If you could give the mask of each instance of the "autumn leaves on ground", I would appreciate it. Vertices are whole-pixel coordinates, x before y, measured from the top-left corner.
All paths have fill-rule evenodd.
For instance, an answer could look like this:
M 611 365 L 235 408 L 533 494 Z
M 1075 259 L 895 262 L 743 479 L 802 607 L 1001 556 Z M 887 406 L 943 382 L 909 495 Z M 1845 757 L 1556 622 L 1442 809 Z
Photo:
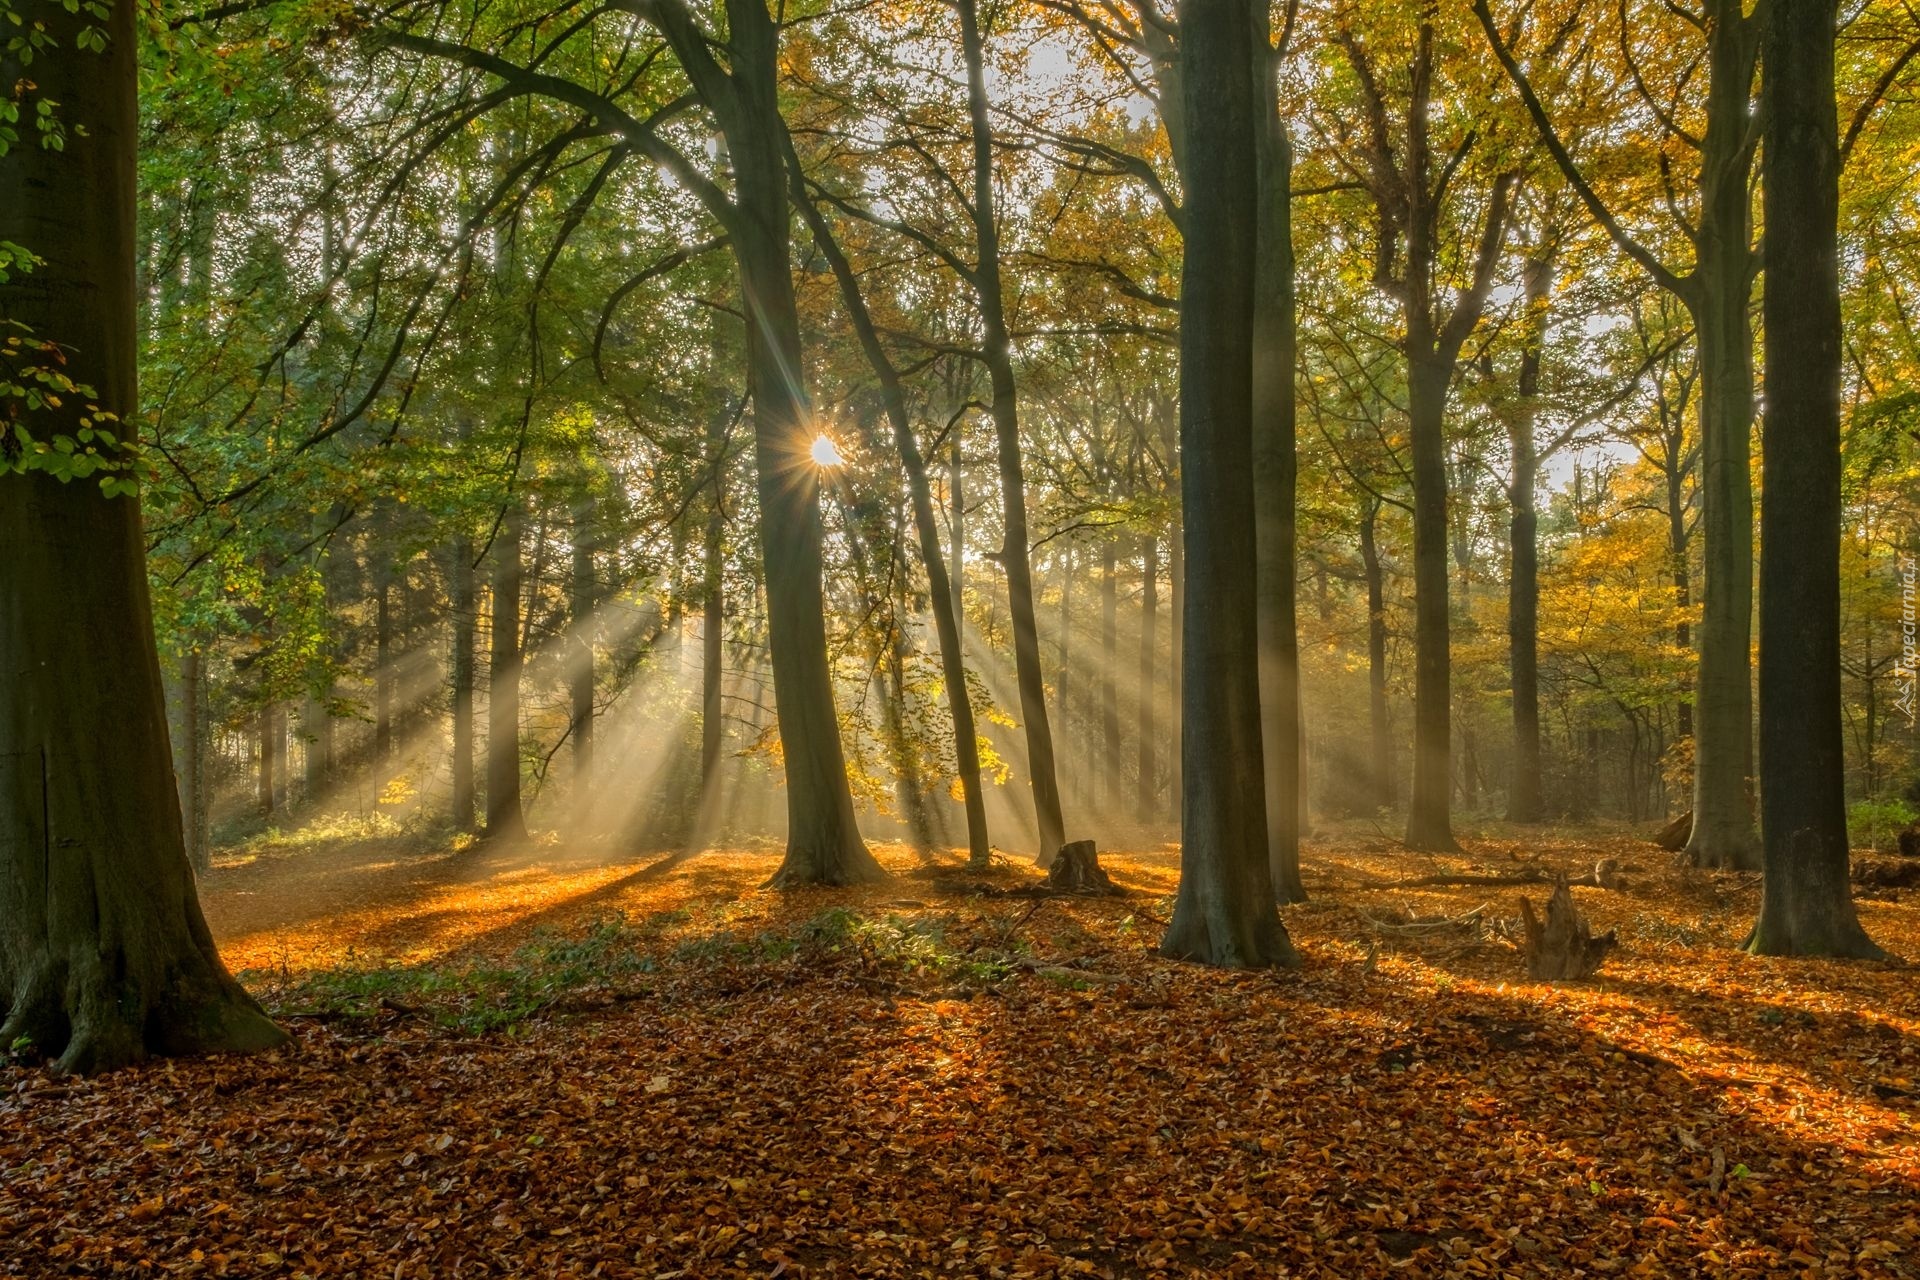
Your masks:
M 1753 878 L 1677 874 L 1665 853 L 1619 832 L 1570 841 L 1475 839 L 1462 859 L 1425 858 L 1351 830 L 1307 847 L 1309 903 L 1287 913 L 1306 962 L 1298 972 L 1232 974 L 1155 958 L 1177 871 L 1172 851 L 1103 855 L 1125 899 L 1022 897 L 1034 873 L 1007 863 L 985 877 L 899 849 L 881 851 L 896 879 L 859 891 L 766 892 L 776 851 L 590 858 L 555 846 L 517 857 L 425 846 L 400 835 L 257 845 L 217 866 L 203 892 L 226 956 L 296 1036 L 290 1048 L 258 1058 L 159 1063 L 92 1081 L 7 1071 L 0 1173 L 0 1269 L 10 1274 L 452 1277 L 1470 1275 L 1914 1275 L 1920 1005 L 1910 971 L 1893 965 L 1757 960 L 1733 950 L 1757 902 Z M 1587 869 L 1613 858 L 1617 887 L 1575 889 L 1580 907 L 1621 940 L 1598 981 L 1566 987 L 1527 982 L 1505 934 L 1529 888 L 1398 883 L 1436 875 Z M 1860 907 L 1876 938 L 1920 955 L 1920 903 L 1898 890 L 1867 890 Z

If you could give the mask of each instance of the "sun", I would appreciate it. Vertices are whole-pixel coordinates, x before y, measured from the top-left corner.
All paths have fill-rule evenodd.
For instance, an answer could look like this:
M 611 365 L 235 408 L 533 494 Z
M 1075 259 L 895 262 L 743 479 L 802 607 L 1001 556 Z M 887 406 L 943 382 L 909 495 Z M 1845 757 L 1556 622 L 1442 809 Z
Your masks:
M 823 468 L 832 468 L 844 465 L 846 460 L 839 450 L 835 442 L 823 432 L 815 438 L 810 448 L 811 458 L 816 465 Z

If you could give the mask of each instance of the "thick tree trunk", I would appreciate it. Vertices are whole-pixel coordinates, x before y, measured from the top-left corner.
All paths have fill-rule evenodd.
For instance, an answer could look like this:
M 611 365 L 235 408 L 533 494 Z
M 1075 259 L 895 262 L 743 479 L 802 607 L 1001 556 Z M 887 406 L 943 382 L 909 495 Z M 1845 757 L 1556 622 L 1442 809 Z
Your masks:
M 521 549 L 523 513 L 520 495 L 511 495 L 494 537 L 490 640 L 486 802 L 484 834 L 488 840 L 525 840 L 528 836 L 521 800 L 520 717 L 520 684 L 523 665 L 519 642 L 522 583 Z
M 148 1055 L 268 1048 L 285 1040 L 222 966 L 198 904 L 182 834 L 145 568 L 139 503 L 131 496 L 108 498 L 92 478 L 63 485 L 40 472 L 0 479 L 0 711 L 0 1047 L 26 1040 L 64 1071 L 105 1071 Z M 65 373 L 94 392 L 31 420 L 40 438 L 77 430 L 76 410 L 92 401 L 128 424 L 136 419 L 135 223 L 136 27 L 134 6 L 119 0 L 102 19 L 52 6 L 38 18 L 53 43 L 34 58 L 30 73 L 40 100 L 57 101 L 68 139 L 64 151 L 19 144 L 0 156 L 0 225 L 46 262 L 0 286 L 0 316 L 66 349 Z M 29 74 L 12 53 L 0 53 L 0 81 L 13 86 Z M 76 40 L 88 27 L 105 30 L 105 52 L 82 51 Z
M 1405 843 L 1417 850 L 1446 851 L 1458 848 L 1451 831 L 1451 748 L 1449 574 L 1444 422 L 1451 367 L 1414 358 L 1409 368 L 1409 405 L 1414 505 L 1415 647 L 1415 732 L 1413 781 Z
M 993 181 L 993 143 L 985 78 L 983 46 L 975 0 L 956 0 L 967 67 L 974 182 L 973 216 L 977 249 L 973 281 L 983 321 L 983 358 L 988 368 L 1002 492 L 1004 539 L 1000 558 L 1007 580 L 1021 713 L 1028 749 L 1028 764 L 1039 838 L 1039 864 L 1048 865 L 1066 837 L 1052 734 L 1046 703 L 1031 571 L 1031 552 L 1015 380 L 1001 288 L 1001 267 Z
M 451 640 L 450 671 L 452 714 L 451 820 L 457 832 L 472 830 L 475 815 L 474 732 L 476 597 L 474 570 L 474 550 L 471 540 L 463 536 L 455 539 L 450 551 L 449 576 Z
M 1156 723 L 1158 634 L 1159 545 L 1157 535 L 1149 534 L 1143 538 L 1143 581 L 1138 673 L 1138 738 L 1136 819 L 1143 824 L 1154 821 L 1158 792 L 1159 758 Z
M 593 783 L 595 712 L 594 612 L 597 606 L 591 499 L 582 498 L 573 508 L 571 524 L 571 570 L 570 599 L 571 619 L 569 687 L 571 710 L 574 826 L 578 833 L 589 829 L 594 794 Z
M 1378 498 L 1369 497 L 1364 508 L 1360 528 L 1360 543 L 1368 602 L 1369 714 L 1374 800 L 1379 809 L 1391 808 L 1396 802 L 1397 790 L 1391 738 L 1388 721 L 1386 656 L 1387 640 L 1383 568 L 1377 545 L 1377 524 L 1381 503 Z
M 1297 342 L 1291 228 L 1291 146 L 1278 110 L 1266 14 L 1257 14 L 1254 55 L 1259 82 L 1258 125 L 1259 199 L 1253 337 L 1253 474 L 1257 547 L 1260 695 L 1270 866 L 1277 900 L 1284 905 L 1307 900 L 1299 862 L 1302 795 L 1301 719 L 1296 604 L 1296 408 L 1294 385 Z
M 1261 727 L 1252 415 L 1255 291 L 1248 265 L 1257 247 L 1260 91 L 1253 46 L 1257 10 L 1248 0 L 1186 0 L 1179 8 L 1187 111 L 1186 146 L 1187 195 L 1181 317 L 1181 451 L 1188 562 L 1187 622 L 1181 875 L 1173 916 L 1162 944 L 1162 954 L 1219 965 L 1261 968 L 1297 960 L 1274 906 Z
M 1766 386 L 1762 449 L 1766 481 L 1762 518 L 1760 690 L 1760 754 L 1764 873 L 1761 909 L 1747 949 L 1759 954 L 1876 957 L 1882 954 L 1859 924 L 1851 899 L 1842 717 L 1840 610 L 1842 326 L 1838 224 L 1840 163 L 1835 106 L 1834 50 L 1837 7 L 1833 0 L 1802 0 L 1774 6 L 1764 38 L 1763 64 Z
M 777 887 L 874 881 L 886 874 L 860 837 L 846 771 L 827 648 L 818 472 L 809 455 L 813 434 L 811 409 L 800 377 L 804 367 L 790 262 L 789 187 L 784 124 L 779 114 L 779 31 L 761 0 L 728 0 L 732 78 L 739 95 L 727 139 L 734 166 L 738 214 L 733 243 L 748 315 L 747 365 L 754 416 L 756 480 L 778 730 L 787 781 L 788 841 L 785 859 L 771 882 Z

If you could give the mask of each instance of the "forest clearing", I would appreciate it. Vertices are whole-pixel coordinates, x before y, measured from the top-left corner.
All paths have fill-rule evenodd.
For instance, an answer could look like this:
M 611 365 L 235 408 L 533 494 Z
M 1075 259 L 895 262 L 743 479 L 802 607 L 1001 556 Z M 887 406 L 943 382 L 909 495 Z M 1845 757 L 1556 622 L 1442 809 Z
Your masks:
M 1212 971 L 1153 956 L 1178 871 L 1171 851 L 1104 856 L 1126 898 L 996 896 L 1038 877 L 881 847 L 894 882 L 857 890 L 764 891 L 777 850 L 582 860 L 557 847 L 504 864 L 407 841 L 266 848 L 221 859 L 203 892 L 224 953 L 295 1038 L 265 1058 L 154 1065 L 94 1082 L 14 1078 L 3 1111 L 0 1265 L 30 1275 L 38 1258 L 80 1274 L 648 1277 L 827 1276 L 1907 1275 L 1920 1240 L 1920 997 L 1905 966 L 1760 961 L 1733 950 L 1756 904 L 1754 876 L 1683 877 L 1644 839 L 1617 831 L 1480 839 L 1465 857 L 1416 857 L 1366 831 L 1309 841 L 1304 865 L 1313 900 L 1285 914 L 1307 966 L 1265 975 Z M 1496 927 L 1543 887 L 1392 886 L 1437 875 L 1589 870 L 1611 858 L 1618 887 L 1575 889 L 1583 908 L 1622 940 L 1602 978 L 1583 986 L 1532 983 Z M 1920 890 L 1867 890 L 1860 911 L 1877 938 L 1920 954 Z

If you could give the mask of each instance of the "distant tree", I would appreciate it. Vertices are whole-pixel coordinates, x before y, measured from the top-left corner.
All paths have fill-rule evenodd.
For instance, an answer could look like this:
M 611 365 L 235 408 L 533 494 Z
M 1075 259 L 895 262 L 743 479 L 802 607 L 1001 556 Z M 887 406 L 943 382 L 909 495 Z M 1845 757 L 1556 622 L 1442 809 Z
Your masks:
M 135 266 L 136 22 L 132 3 L 35 4 L 33 45 L 18 40 L 0 54 L 0 80 L 25 96 L 20 119 L 51 122 L 0 145 L 0 321 L 7 340 L 0 418 L 0 685 L 0 1048 L 27 1041 L 64 1071 L 98 1072 L 155 1055 L 269 1048 L 286 1039 L 224 969 L 198 906 L 174 781 L 145 564 L 140 505 L 126 461 L 137 403 Z M 20 50 L 34 48 L 30 75 Z

